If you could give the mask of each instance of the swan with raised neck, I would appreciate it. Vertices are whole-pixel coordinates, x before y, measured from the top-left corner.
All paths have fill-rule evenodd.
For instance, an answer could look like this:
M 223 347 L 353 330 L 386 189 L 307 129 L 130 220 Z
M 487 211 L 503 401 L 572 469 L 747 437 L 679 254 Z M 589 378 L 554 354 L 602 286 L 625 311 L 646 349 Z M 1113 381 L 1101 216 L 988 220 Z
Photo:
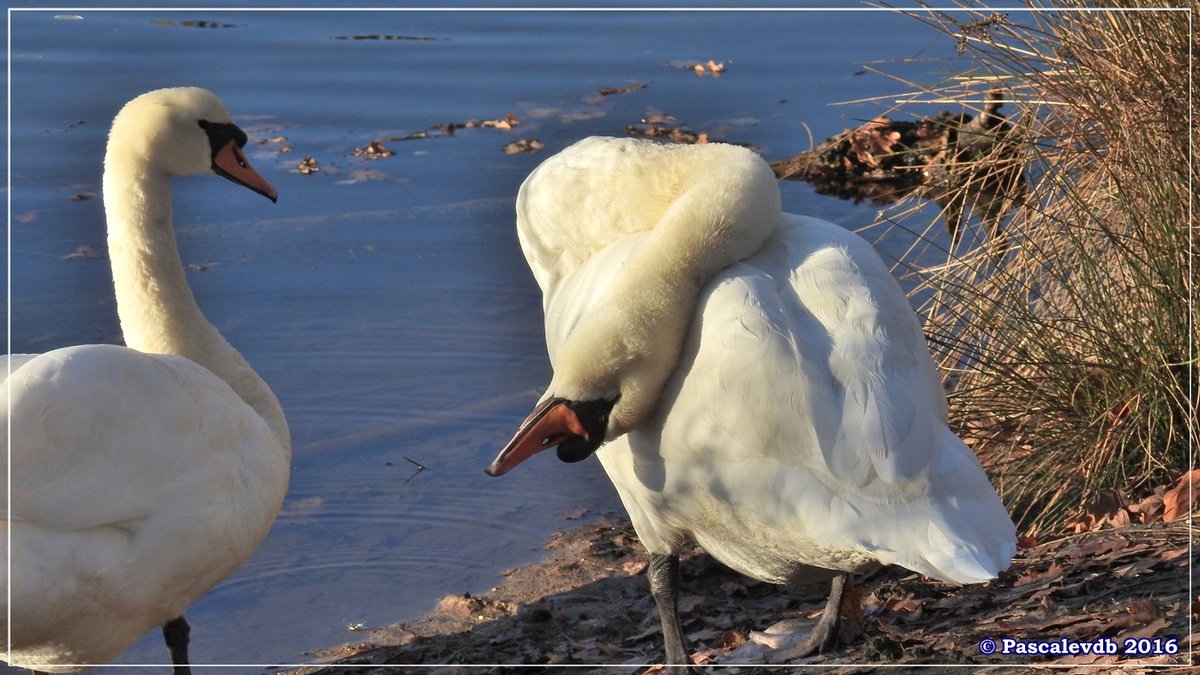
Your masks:
M 217 173 L 276 201 L 276 190 L 251 169 L 240 147 L 247 140 L 217 96 L 206 90 L 189 86 L 151 91 L 132 100 L 115 117 L 109 137 L 104 164 L 103 192 L 108 228 L 108 241 L 118 313 L 125 343 L 129 348 L 148 353 L 171 354 L 186 357 L 216 374 L 265 419 L 280 438 L 289 437 L 285 418 L 274 394 L 240 354 L 203 315 L 186 280 L 173 226 L 170 177 Z
M 106 153 L 103 192 L 118 313 L 127 346 L 78 344 L 37 355 L 12 355 L 0 402 L 0 437 L 11 438 L 8 480 L 0 480 L 8 537 L 0 539 L 0 557 L 10 558 L 10 573 L 0 584 L 0 659 L 50 672 L 69 672 L 113 659 L 154 626 L 161 626 L 177 675 L 188 672 L 188 626 L 183 615 L 189 604 L 242 565 L 270 531 L 287 490 L 291 450 L 289 429 L 278 401 L 265 382 L 201 314 L 186 280 L 172 225 L 170 177 L 214 173 L 276 201 L 276 190 L 250 166 L 242 150 L 247 140 L 216 95 L 196 87 L 152 91 L 128 102 L 114 118 Z
M 720 143 L 699 147 L 664 146 L 647 141 L 590 137 L 541 164 L 524 182 L 518 196 L 518 232 L 549 306 L 562 279 L 582 269 L 593 255 L 615 241 L 634 234 L 644 234 L 606 298 L 580 320 L 554 359 L 554 376 L 540 403 L 487 471 L 498 476 L 538 451 L 558 444 L 558 456 L 567 461 L 582 460 L 602 444 L 635 428 L 653 415 L 664 386 L 675 369 L 702 288 L 723 268 L 755 253 L 778 228 L 782 217 L 780 191 L 770 167 L 749 149 Z M 573 435 L 565 440 L 537 435 L 543 421 L 572 429 Z M 573 165 L 574 154 L 585 153 L 590 161 L 585 168 Z M 528 228 L 551 225 L 530 238 Z M 538 202 L 530 195 L 549 195 L 552 199 Z M 614 161 L 602 161 L 608 152 Z

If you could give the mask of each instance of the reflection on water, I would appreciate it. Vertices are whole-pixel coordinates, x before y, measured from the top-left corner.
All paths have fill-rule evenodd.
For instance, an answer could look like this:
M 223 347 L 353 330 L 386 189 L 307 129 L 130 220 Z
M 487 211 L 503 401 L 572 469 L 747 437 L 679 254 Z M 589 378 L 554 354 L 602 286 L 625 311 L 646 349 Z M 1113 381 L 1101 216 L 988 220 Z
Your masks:
M 543 457 L 498 480 L 481 472 L 550 379 L 542 340 L 540 298 L 514 238 L 513 201 L 521 180 L 540 160 L 586 134 L 620 135 L 649 115 L 667 116 L 714 139 L 751 144 L 775 158 L 809 147 L 808 127 L 819 140 L 882 111 L 878 104 L 828 105 L 904 89 L 886 78 L 860 71 L 864 61 L 953 54 L 909 19 L 882 13 L 252 12 L 80 11 L 76 20 L 57 19 L 54 12 L 19 12 L 12 15 L 12 350 L 43 351 L 72 343 L 120 341 L 106 260 L 72 253 L 105 250 L 99 183 L 105 131 L 116 109 L 139 92 L 188 83 L 216 90 L 252 137 L 251 161 L 280 191 L 277 206 L 204 178 L 176 182 L 174 213 L 190 281 L 206 314 L 272 385 L 287 412 L 295 443 L 291 489 L 278 524 L 250 563 L 190 610 L 194 663 L 303 663 L 305 651 L 352 640 L 348 625 L 378 626 L 418 615 L 445 594 L 489 588 L 503 569 L 532 560 L 551 531 L 570 525 L 567 516 L 620 509 L 596 461 L 567 466 Z M 785 208 L 857 227 L 869 222 L 873 212 L 812 194 L 806 185 L 784 185 Z M 124 663 L 159 663 L 166 655 L 156 633 L 121 658 Z M 512 129 L 458 128 L 450 135 L 434 125 L 505 117 L 511 112 L 520 125 Z M 430 138 L 385 142 L 393 155 L 374 160 L 352 154 L 372 141 L 422 133 Z M 504 154 L 503 145 L 534 137 L 546 146 L 538 155 Z M 678 65 L 711 60 L 727 66 L 719 77 L 701 77 Z M 321 171 L 304 176 L 295 169 L 303 157 L 314 157 Z M 932 66 L 918 62 L 889 68 L 915 77 Z M 625 94 L 597 95 L 603 87 L 626 88 Z

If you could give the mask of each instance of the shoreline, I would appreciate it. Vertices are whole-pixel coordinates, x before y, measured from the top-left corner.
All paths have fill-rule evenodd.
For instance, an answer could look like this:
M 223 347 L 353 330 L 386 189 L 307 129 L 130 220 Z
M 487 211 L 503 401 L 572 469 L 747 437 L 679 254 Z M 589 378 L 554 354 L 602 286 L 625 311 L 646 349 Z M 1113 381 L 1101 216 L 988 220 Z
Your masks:
M 1110 670 L 1172 672 L 1186 667 L 1189 651 L 1200 646 L 1200 633 L 1188 635 L 1189 617 L 1200 609 L 1186 598 L 1191 564 L 1188 547 L 1192 532 L 1185 522 L 1104 529 L 1061 538 L 1019 551 L 1011 568 L 989 584 L 954 587 L 897 567 L 881 569 L 853 579 L 860 611 L 843 618 L 841 645 L 830 653 L 799 660 L 795 665 L 820 666 L 845 673 L 869 671 L 882 664 L 919 666 L 921 674 L 1004 665 L 1021 672 L 1031 665 L 1078 666 L 1089 675 Z M 283 675 L 352 675 L 425 672 L 431 664 L 500 673 L 540 664 L 539 672 L 597 673 L 661 671 L 652 665 L 663 656 L 658 618 L 645 576 L 648 557 L 626 518 L 603 514 L 597 521 L 553 534 L 538 562 L 502 572 L 503 582 L 484 593 L 445 596 L 433 610 L 414 620 L 362 632 L 363 640 L 310 653 L 319 663 Z M 763 669 L 764 649 L 746 638 L 750 630 L 761 630 L 783 617 L 816 617 L 824 604 L 827 584 L 782 588 L 738 575 L 695 548 L 681 558 L 681 616 L 695 662 L 735 674 L 754 666 L 758 672 L 781 671 L 787 666 Z M 1108 654 L 984 655 L 980 651 L 981 640 L 1094 642 L 1107 637 L 1118 642 L 1155 637 L 1176 639 L 1177 654 L 1157 653 L 1141 658 Z

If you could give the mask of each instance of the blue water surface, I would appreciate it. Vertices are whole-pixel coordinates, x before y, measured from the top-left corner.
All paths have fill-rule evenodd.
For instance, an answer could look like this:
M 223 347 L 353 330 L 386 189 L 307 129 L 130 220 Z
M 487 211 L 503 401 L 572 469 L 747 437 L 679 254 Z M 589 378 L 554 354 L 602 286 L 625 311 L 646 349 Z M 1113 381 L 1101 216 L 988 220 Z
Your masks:
M 280 191 L 277 205 L 216 178 L 175 181 L 175 219 L 189 280 L 205 313 L 271 385 L 286 409 L 294 440 L 294 471 L 283 513 L 266 541 L 244 567 L 191 607 L 192 659 L 197 664 L 239 664 L 229 672 L 260 672 L 269 665 L 309 662 L 306 651 L 360 639 L 349 627 L 374 627 L 416 617 L 448 593 L 481 592 L 500 582 L 499 571 L 534 560 L 548 535 L 582 517 L 621 509 L 614 491 L 595 460 L 569 466 L 543 455 L 498 480 L 482 471 L 549 383 L 539 292 L 525 266 L 514 231 L 513 204 L 520 181 L 544 158 L 588 134 L 620 135 L 649 115 L 673 115 L 672 123 L 781 158 L 887 110 L 907 87 L 875 69 L 933 84 L 951 71 L 955 45 L 909 17 L 887 12 L 252 11 L 163 9 L 142 11 L 60 10 L 10 12 L 10 247 L 12 352 L 40 352 L 71 344 L 120 341 L 107 263 L 100 183 L 105 131 L 126 100 L 157 87 L 195 84 L 216 91 L 251 137 L 250 161 Z M 874 209 L 816 195 L 804 184 L 783 185 L 785 208 L 858 228 L 872 221 Z M 121 657 L 120 663 L 163 663 L 166 649 L 155 631 Z M 505 118 L 510 112 L 520 123 L 514 129 L 460 128 L 451 136 L 434 125 Z M 505 154 L 503 145 L 535 137 L 546 147 L 537 154 Z M 395 154 L 372 162 L 353 153 L 378 139 Z M 711 60 L 726 65 L 719 77 L 697 75 L 685 65 Z M 304 157 L 314 157 L 321 170 L 305 176 L 296 167 Z M 600 96 L 599 88 L 648 85 L 631 93 Z M 393 141 L 423 131 L 429 138 Z

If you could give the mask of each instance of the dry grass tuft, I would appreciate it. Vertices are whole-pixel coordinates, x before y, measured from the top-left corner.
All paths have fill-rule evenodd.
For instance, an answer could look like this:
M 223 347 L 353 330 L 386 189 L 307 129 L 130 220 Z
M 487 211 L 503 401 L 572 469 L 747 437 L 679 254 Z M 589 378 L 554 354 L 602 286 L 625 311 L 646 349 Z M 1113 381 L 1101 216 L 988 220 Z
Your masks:
M 914 15 L 957 40 L 978 67 L 958 80 L 914 94 L 914 98 L 955 99 L 979 111 L 986 90 L 1002 87 L 1019 118 L 995 157 L 978 159 L 1010 174 L 1014 161 L 1025 163 L 1029 187 L 1008 220 L 1005 238 L 975 237 L 979 245 L 951 247 L 945 235 L 933 232 L 919 207 L 909 205 L 876 225 L 880 236 L 906 236 L 916 241 L 899 268 L 917 286 L 915 297 L 939 365 L 951 376 L 951 422 L 971 439 L 1023 532 L 1059 531 L 1102 491 L 1116 489 L 1133 496 L 1173 482 L 1191 466 L 1190 447 L 1197 438 L 1196 347 L 1189 302 L 1196 278 L 1191 211 L 1190 16 L 1184 11 L 1136 11 L 1137 2 L 1119 2 L 1130 10 L 1001 12 L 977 11 Z M 979 205 L 979 184 L 950 180 L 950 189 L 961 191 L 960 203 Z M 1068 0 L 1046 10 L 1085 6 Z

